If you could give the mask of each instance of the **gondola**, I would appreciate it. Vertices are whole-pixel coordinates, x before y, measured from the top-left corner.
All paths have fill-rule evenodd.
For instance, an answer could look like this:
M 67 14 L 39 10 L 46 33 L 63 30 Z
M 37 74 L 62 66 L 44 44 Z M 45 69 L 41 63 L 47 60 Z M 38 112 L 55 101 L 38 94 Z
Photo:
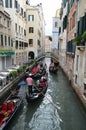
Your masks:
M 41 79 L 42 76 L 47 73 L 46 70 L 47 69 L 43 69 L 42 71 L 35 73 L 34 74 L 30 72 L 31 73 L 32 77 L 34 80 L 38 80 Z M 29 72 L 25 72 L 25 79 L 28 77 L 29 73 Z
M 56 74 L 59 68 L 59 62 L 51 58 L 51 62 L 49 68 L 49 72 L 51 73 L 55 73 Z
M 49 66 L 49 72 L 52 73 L 57 73 L 58 69 L 58 67 L 55 67 Z
M 28 94 L 28 92 L 26 92 L 26 99 L 28 103 L 31 103 L 39 99 L 39 98 L 43 98 L 47 90 L 48 84 L 46 80 L 46 86 L 42 88 L 43 87 L 40 87 L 36 82 L 33 86 L 33 91 L 31 95 Z
M 32 78 L 35 80 L 37 80 L 41 79 L 42 76 L 46 74 L 46 70 L 44 69 L 40 72 L 38 72 L 34 74 L 32 74 Z
M 21 97 L 16 93 L 12 93 L 7 100 L 2 103 L 0 109 L 0 130 L 4 130 L 2 129 L 6 128 L 7 124 L 8 125 L 15 114 L 17 110 L 18 110 L 21 105 L 23 100 L 22 97 Z

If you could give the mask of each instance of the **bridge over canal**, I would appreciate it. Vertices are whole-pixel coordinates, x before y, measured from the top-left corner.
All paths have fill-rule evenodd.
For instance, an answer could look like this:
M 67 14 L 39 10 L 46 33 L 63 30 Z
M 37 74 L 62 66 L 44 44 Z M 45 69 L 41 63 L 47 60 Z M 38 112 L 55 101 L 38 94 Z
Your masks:
M 37 58 L 36 56 L 36 60 L 38 61 L 41 60 L 43 58 L 52 58 L 58 62 L 59 62 L 59 55 L 51 52 L 47 52 L 45 53 L 40 54 Z

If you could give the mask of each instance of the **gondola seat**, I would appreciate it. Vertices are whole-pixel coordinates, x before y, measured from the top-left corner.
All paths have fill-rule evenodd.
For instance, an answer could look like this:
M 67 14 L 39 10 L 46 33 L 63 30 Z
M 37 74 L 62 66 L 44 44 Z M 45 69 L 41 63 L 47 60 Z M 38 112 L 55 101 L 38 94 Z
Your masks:
M 7 103 L 7 110 L 10 114 L 11 113 L 14 111 L 14 103 L 11 101 Z
M 5 113 L 7 110 L 7 103 L 3 103 L 1 107 L 0 113 Z
M 4 113 L 0 113 L 0 127 L 3 123 L 7 118 L 8 117 L 5 117 Z

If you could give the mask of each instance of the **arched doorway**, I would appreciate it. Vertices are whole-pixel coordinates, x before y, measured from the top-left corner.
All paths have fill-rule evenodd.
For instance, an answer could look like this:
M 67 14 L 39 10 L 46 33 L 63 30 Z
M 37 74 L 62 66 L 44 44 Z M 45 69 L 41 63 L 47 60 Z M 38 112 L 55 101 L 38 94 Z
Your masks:
M 28 54 L 28 58 L 31 57 L 29 58 L 34 59 L 34 52 L 30 51 Z

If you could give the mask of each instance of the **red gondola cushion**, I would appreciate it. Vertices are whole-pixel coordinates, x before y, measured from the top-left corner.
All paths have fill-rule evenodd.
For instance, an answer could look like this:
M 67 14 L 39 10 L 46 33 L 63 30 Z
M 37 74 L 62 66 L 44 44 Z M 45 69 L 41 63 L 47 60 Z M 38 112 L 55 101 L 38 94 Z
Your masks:
M 1 109 L 0 113 L 3 113 L 7 111 L 7 103 L 4 102 L 1 107 Z
M 12 101 L 10 102 L 8 102 L 7 106 L 7 110 L 9 113 L 13 112 L 14 108 L 14 105 Z

